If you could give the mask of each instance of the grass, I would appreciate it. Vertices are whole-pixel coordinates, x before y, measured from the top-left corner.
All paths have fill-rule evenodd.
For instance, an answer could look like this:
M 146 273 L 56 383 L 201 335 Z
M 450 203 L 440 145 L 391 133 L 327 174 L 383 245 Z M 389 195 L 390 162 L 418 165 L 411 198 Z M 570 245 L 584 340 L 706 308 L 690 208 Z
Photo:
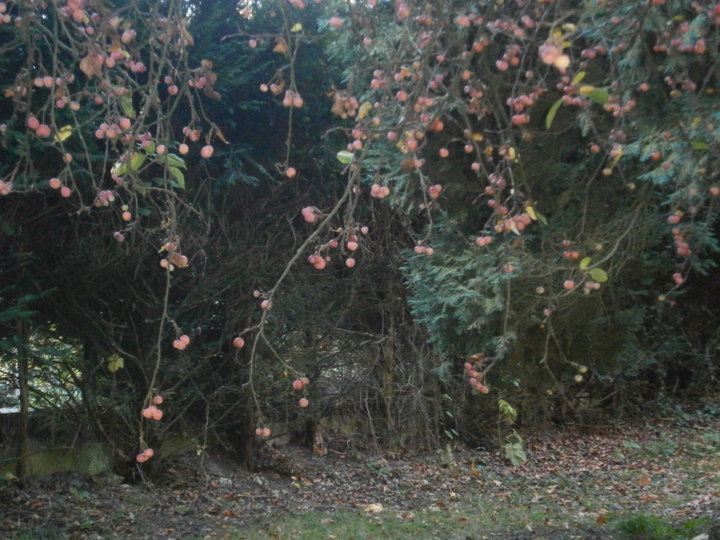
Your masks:
M 238 540 L 267 538 L 308 540 L 331 539 L 354 540 L 381 539 L 466 539 L 526 537 L 539 538 L 602 538 L 622 540 L 686 540 L 708 531 L 712 524 L 710 518 L 692 519 L 675 525 L 657 516 L 643 514 L 632 516 L 609 517 L 606 525 L 600 525 L 593 519 L 580 519 L 573 523 L 567 521 L 567 515 L 551 508 L 541 511 L 519 513 L 514 509 L 501 510 L 491 503 L 484 508 L 476 508 L 475 512 L 443 511 L 427 511 L 408 513 L 386 511 L 376 515 L 345 511 L 330 514 L 315 512 L 284 516 L 264 525 L 258 525 L 234 537 Z
M 507 521 L 510 516 L 493 513 L 483 515 L 462 513 L 454 511 L 424 511 L 408 513 L 386 511 L 377 515 L 367 515 L 363 513 L 346 511 L 330 514 L 314 512 L 293 516 L 286 516 L 266 526 L 260 526 L 249 530 L 236 538 L 288 538 L 313 540 L 331 538 L 350 540 L 357 540 L 373 538 L 380 539 L 431 538 L 464 539 L 487 527 L 496 528 L 498 523 Z
M 619 519 L 613 527 L 620 538 L 631 540 L 682 540 L 694 537 L 708 531 L 713 523 L 708 518 L 688 520 L 676 526 L 657 516 L 640 514 L 636 516 Z
M 553 539 L 688 540 L 709 531 L 714 525 L 709 517 L 687 519 L 680 510 L 701 493 L 707 493 L 712 486 L 720 445 L 720 433 L 706 433 L 692 441 L 654 441 L 621 445 L 629 463 L 642 463 L 647 459 L 675 470 L 677 475 L 660 472 L 633 465 L 610 473 L 600 470 L 578 472 L 569 470 L 531 479 L 523 476 L 496 476 L 491 470 L 484 473 L 492 491 L 431 503 L 420 509 L 386 508 L 378 514 L 367 514 L 363 509 L 295 514 L 276 516 L 238 532 L 237 539 L 327 539 L 356 540 L 379 539 L 481 539 L 518 538 Z

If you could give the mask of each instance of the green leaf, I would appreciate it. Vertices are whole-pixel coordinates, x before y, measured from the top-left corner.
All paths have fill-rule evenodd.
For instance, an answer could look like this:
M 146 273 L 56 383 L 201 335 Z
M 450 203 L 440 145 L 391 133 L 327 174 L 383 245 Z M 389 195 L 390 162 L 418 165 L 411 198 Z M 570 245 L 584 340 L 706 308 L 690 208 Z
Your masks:
M 546 117 L 546 129 L 550 129 L 558 110 L 562 104 L 562 101 L 559 99 L 551 106 Z
M 527 457 L 521 442 L 507 442 L 503 447 L 504 454 L 506 459 L 511 462 L 512 466 L 518 466 L 522 464 L 527 461 Z
M 609 98 L 609 93 L 607 89 L 603 88 L 599 88 L 595 87 L 588 95 L 591 100 L 596 103 L 600 105 L 606 104 Z
M 352 162 L 353 158 L 353 153 L 349 151 L 343 150 L 345 151 L 339 151 L 336 155 L 337 158 L 340 163 L 344 164 L 348 164 Z
M 179 168 L 175 167 L 168 167 L 168 171 L 173 177 L 175 181 L 181 189 L 185 189 L 185 178 L 183 172 Z
M 123 111 L 124 115 L 130 118 L 135 118 L 135 113 L 134 109 L 132 105 L 132 97 L 128 95 L 124 95 L 117 99 Z
M 112 166 L 111 170 L 111 174 L 120 176 L 124 175 L 127 171 L 127 166 L 124 162 L 118 161 Z
M 513 424 L 517 418 L 518 414 L 517 410 L 511 405 L 503 399 L 499 399 L 498 402 L 499 410 L 501 418 L 509 425 Z
M 591 257 L 586 257 L 582 259 L 580 263 L 580 270 L 586 270 L 589 266 L 591 262 Z
M 167 164 L 169 167 L 173 167 L 185 169 L 186 165 L 183 159 L 179 156 L 175 154 L 168 154 L 165 156 L 161 156 L 159 160 L 163 163 Z
M 692 140 L 691 145 L 694 150 L 705 151 L 709 150 L 710 148 L 708 144 L 706 142 L 702 141 L 693 141 Z
M 132 153 L 129 161 L 129 165 L 128 169 L 136 171 L 141 167 L 145 160 L 145 155 L 141 153 L 135 152 Z
M 599 268 L 593 268 L 590 272 L 590 277 L 595 281 L 599 283 L 603 283 L 608 281 L 608 275 L 603 269 Z

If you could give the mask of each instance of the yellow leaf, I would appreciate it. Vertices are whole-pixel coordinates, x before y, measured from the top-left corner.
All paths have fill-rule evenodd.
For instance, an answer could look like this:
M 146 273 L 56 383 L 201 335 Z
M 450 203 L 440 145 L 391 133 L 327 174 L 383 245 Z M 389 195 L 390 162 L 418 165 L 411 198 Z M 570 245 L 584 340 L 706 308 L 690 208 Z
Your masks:
M 572 82 L 574 84 L 578 84 L 583 80 L 586 75 L 586 71 L 579 71 L 573 79 Z
M 61 142 L 64 141 L 71 136 L 73 129 L 71 125 L 66 125 L 61 128 L 54 136 L 54 140 L 57 142 Z
M 358 119 L 362 119 L 366 117 L 368 113 L 372 110 L 372 104 L 368 102 L 365 102 L 359 107 L 358 112 Z
M 484 140 L 484 136 L 482 134 L 478 133 L 472 133 L 472 140 L 477 141 L 475 142 L 480 142 Z
M 538 217 L 533 206 L 527 206 L 525 209 L 527 214 L 532 220 L 537 221 Z
M 295 26 L 294 24 L 290 30 L 292 32 L 298 32 L 302 31 L 303 27 L 302 27 L 301 23 L 296 23 Z
M 114 373 L 120 369 L 124 368 L 124 362 L 123 358 L 118 355 L 111 355 L 107 360 L 107 364 L 108 370 Z
M 380 503 L 371 503 L 363 507 L 363 511 L 368 514 L 374 514 L 381 513 L 384 509 L 383 505 Z
M 595 87 L 591 85 L 584 85 L 579 88 L 579 93 L 582 95 L 588 95 L 590 94 L 594 91 Z

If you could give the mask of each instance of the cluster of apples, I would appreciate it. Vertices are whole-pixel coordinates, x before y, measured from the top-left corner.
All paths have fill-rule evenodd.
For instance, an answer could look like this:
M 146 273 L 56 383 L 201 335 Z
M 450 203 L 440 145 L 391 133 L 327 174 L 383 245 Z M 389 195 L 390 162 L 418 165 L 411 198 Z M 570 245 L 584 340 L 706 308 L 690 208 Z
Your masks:
M 136 456 L 136 461 L 139 463 L 143 463 L 154 456 L 154 450 L 151 448 L 146 448 L 144 451 Z
M 354 137 L 352 141 L 348 143 L 346 147 L 348 151 L 352 152 L 363 148 L 363 141 L 367 139 L 367 136 L 364 131 L 358 128 L 354 128 L 351 132 L 351 136 Z
M 160 250 L 160 252 L 167 251 L 167 256 L 161 259 L 159 264 L 163 268 L 172 271 L 176 268 L 186 268 L 189 264 L 189 260 L 187 256 L 182 254 L 179 250 L 177 243 L 173 242 L 166 242 Z M 189 344 L 189 337 L 188 342 Z
M 300 377 L 302 378 L 295 379 L 292 383 L 292 388 L 297 391 L 301 391 L 311 383 L 307 377 Z M 300 407 L 305 408 L 309 406 L 309 400 L 303 397 L 299 399 L 298 404 Z
M 284 80 L 279 80 L 276 82 L 272 82 L 268 84 L 262 83 L 259 88 L 261 92 L 265 93 L 269 91 L 275 96 L 279 95 L 285 88 L 285 84 Z
M 374 183 L 371 187 L 371 191 L 370 193 L 371 197 L 382 199 L 386 197 L 390 194 L 390 189 L 386 186 L 381 186 L 380 184 Z
M 332 93 L 333 104 L 331 108 L 332 113 L 344 119 L 346 118 L 355 116 L 360 105 L 358 100 L 348 92 L 339 90 Z
M 506 47 L 505 53 L 502 58 L 496 61 L 496 66 L 499 71 L 507 71 L 510 66 L 516 67 L 520 64 L 522 49 L 519 44 L 511 44 Z
M 455 19 L 455 23 L 459 26 L 463 28 L 467 28 L 474 24 L 478 25 L 482 23 L 484 19 L 475 13 L 471 13 L 467 14 L 462 14 L 458 15 Z
M 478 246 L 483 247 L 488 245 L 492 243 L 493 239 L 492 237 L 488 235 L 483 235 L 485 236 L 478 236 L 475 240 L 475 242 Z
M 485 394 L 489 393 L 489 388 L 484 383 L 484 379 L 486 374 L 485 371 L 478 371 L 478 369 L 482 369 L 481 366 L 485 361 L 485 355 L 482 353 L 478 353 L 471 356 L 464 364 L 464 370 L 467 377 L 468 375 L 468 382 L 472 388 L 480 393 Z
M 26 121 L 26 125 L 40 138 L 46 138 L 50 136 L 52 132 L 50 126 L 46 124 L 40 122 L 37 117 L 33 116 L 29 116 Z
M 181 336 L 173 341 L 172 346 L 176 349 L 181 351 L 185 349 L 190 343 L 190 337 L 186 335 L 181 335 Z
M 325 257 L 318 253 L 314 253 L 308 257 L 308 262 L 313 265 L 316 270 L 321 270 L 325 269 L 331 257 Z
M 529 124 L 530 120 L 530 116 L 525 112 L 527 108 L 532 107 L 535 103 L 538 96 L 541 92 L 539 90 L 530 94 L 523 94 L 515 97 L 511 97 L 506 100 L 507 105 L 512 108 L 513 115 L 511 118 L 512 125 L 519 126 Z
M 286 91 L 282 101 L 283 106 L 288 107 L 300 108 L 304 105 L 304 101 L 300 94 L 296 91 L 290 89 Z
M 109 124 L 106 122 L 101 123 L 95 133 L 95 137 L 99 139 L 114 139 L 126 132 L 132 127 L 132 121 L 126 117 L 122 117 L 116 122 Z M 131 134 L 126 134 L 125 141 L 128 142 L 133 138 Z
M 611 95 L 603 106 L 604 110 L 612 113 L 614 117 L 619 118 L 624 114 L 634 109 L 637 103 L 635 99 L 628 99 L 623 103 L 620 102 L 618 96 Z M 581 87 L 581 93 L 588 87 Z M 589 93 L 593 91 L 590 89 L 585 91 Z
M 61 180 L 55 177 L 49 179 L 48 183 L 49 187 L 55 190 L 59 190 L 60 194 L 64 198 L 69 198 L 72 194 L 72 189 L 69 187 L 63 184 Z
M 514 216 L 504 218 L 495 224 L 494 229 L 498 233 L 503 232 L 505 233 L 512 232 L 519 235 L 533 220 L 527 212 L 523 212 Z M 510 211 L 504 206 L 499 206 L 499 210 L 501 214 Z
M 108 205 L 115 200 L 115 193 L 110 190 L 103 190 L 98 193 L 93 204 L 96 207 L 110 206 Z M 57 182 L 61 182 L 56 178 L 52 179 L 53 180 L 57 180 Z M 53 185 L 50 186 L 53 187 Z
M 677 255 L 684 257 L 690 256 L 692 254 L 692 250 L 687 242 L 685 238 L 685 233 L 683 228 L 679 227 L 673 227 L 671 231 L 673 236 L 675 246 Z
M 433 255 L 435 250 L 431 247 L 422 245 L 423 244 L 419 244 L 415 246 L 414 246 L 413 250 L 416 254 Z
M 561 46 L 552 42 L 547 42 L 539 47 L 538 52 L 541 61 L 548 65 L 552 65 L 558 70 L 563 71 L 569 67 L 570 63 L 570 58 L 567 54 L 563 53 L 563 50 Z
M 7 9 L 7 6 L 5 2 L 0 2 L 0 24 L 3 23 L 7 24 L 11 22 L 12 21 L 12 17 L 8 14 L 6 13 Z
M 685 230 L 681 227 L 673 227 L 671 230 L 677 255 L 686 257 L 692 254 L 692 251 L 685 238 Z M 684 215 L 684 211 L 677 210 L 667 218 L 668 223 L 672 225 L 676 225 L 680 223 Z
M 601 288 L 601 284 L 598 282 L 590 280 L 588 280 L 584 282 L 583 287 L 583 291 L 585 294 L 589 294 L 592 290 L 598 290 Z
M 430 198 L 434 200 L 439 198 L 441 194 L 443 187 L 441 184 L 435 184 L 428 187 L 428 193 L 430 197 Z
M 158 421 L 162 419 L 163 415 L 163 411 L 157 407 L 161 405 L 164 401 L 162 396 L 158 395 L 152 398 L 152 404 L 142 410 L 141 413 L 142 417 L 146 419 L 152 419 Z
M 314 224 L 318 222 L 321 216 L 320 212 L 315 206 L 309 206 L 302 208 L 301 213 L 305 222 L 312 224 Z
M 318 247 L 314 253 L 308 256 L 308 261 L 315 269 L 320 270 L 325 269 L 332 259 L 327 253 L 331 249 L 335 249 L 340 246 L 339 237 L 330 240 L 324 244 Z M 353 268 L 356 264 L 356 260 L 352 255 L 359 247 L 360 236 L 358 236 L 358 230 L 353 227 L 347 233 L 345 241 L 345 248 L 350 252 L 350 256 L 345 260 L 345 265 L 349 268 Z M 313 222 L 317 219 L 318 213 L 314 207 L 306 207 L 302 211 L 306 221 Z M 367 235 L 370 229 L 366 226 L 361 226 L 359 232 L 363 235 Z

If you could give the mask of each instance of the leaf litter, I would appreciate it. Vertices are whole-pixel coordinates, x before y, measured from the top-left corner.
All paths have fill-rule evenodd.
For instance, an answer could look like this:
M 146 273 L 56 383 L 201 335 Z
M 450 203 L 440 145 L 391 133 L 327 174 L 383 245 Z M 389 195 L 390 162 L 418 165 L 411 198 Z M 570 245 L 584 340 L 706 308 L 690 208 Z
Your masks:
M 104 482 L 72 475 L 56 475 L 31 480 L 23 489 L 11 482 L 0 482 L 0 530 L 4 538 L 52 537 L 59 538 L 236 538 L 248 527 L 268 524 L 279 517 L 321 511 L 330 525 L 338 511 L 351 511 L 379 521 L 389 516 L 410 522 L 422 513 L 445 513 L 466 527 L 480 514 L 496 512 L 498 531 L 485 531 L 486 538 L 570 538 L 576 529 L 580 538 L 601 538 L 613 516 L 637 513 L 659 516 L 674 522 L 698 518 L 720 519 L 720 419 L 704 418 L 704 422 L 688 423 L 658 419 L 593 433 L 557 428 L 525 436 L 528 459 L 522 466 L 511 466 L 500 453 L 454 448 L 452 462 L 438 458 L 438 454 L 386 456 L 359 451 L 335 450 L 321 458 L 304 449 L 290 446 L 262 449 L 259 471 L 249 472 L 235 466 L 227 456 L 207 454 L 202 464 L 194 453 L 181 457 L 150 483 L 125 483 L 118 477 Z

